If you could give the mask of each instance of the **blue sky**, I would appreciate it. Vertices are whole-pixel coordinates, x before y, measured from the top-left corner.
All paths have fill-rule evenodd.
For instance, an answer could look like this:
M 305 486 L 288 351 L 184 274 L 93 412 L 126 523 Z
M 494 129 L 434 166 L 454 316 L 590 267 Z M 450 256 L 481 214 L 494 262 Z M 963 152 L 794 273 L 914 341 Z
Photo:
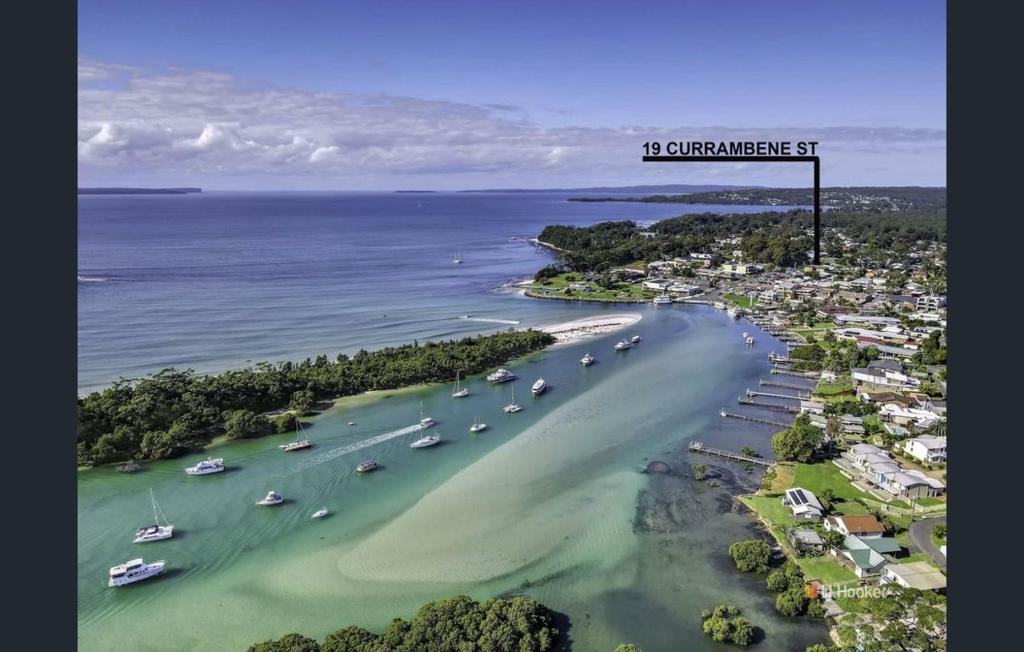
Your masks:
M 641 167 L 636 154 L 645 138 L 787 138 L 815 134 L 823 138 L 824 182 L 945 184 L 945 5 L 940 2 L 651 2 L 647 3 L 433 2 L 103 2 L 79 2 L 80 104 L 80 177 L 88 183 L 165 180 L 225 188 L 276 187 L 358 189 L 524 185 L 667 182 L 682 172 Z M 696 182 L 801 183 L 802 177 L 757 166 L 727 169 L 695 168 L 686 175 Z

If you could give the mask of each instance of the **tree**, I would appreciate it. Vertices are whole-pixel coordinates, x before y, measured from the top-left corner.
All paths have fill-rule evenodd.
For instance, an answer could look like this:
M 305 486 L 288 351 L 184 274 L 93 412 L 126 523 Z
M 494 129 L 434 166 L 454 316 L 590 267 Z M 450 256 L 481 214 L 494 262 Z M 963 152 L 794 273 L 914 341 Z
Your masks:
M 290 412 L 287 412 L 274 417 L 272 424 L 274 433 L 281 433 L 290 432 L 296 430 L 298 420 L 295 414 Z
M 780 570 L 776 570 L 770 573 L 769 573 L 766 579 L 766 588 L 770 591 L 777 593 L 780 593 L 788 589 L 789 583 L 785 573 Z
M 620 644 L 615 648 L 614 652 L 642 652 L 641 648 L 633 644 Z
M 289 408 L 299 416 L 307 416 L 311 411 L 315 404 L 315 397 L 313 392 L 308 389 L 304 389 L 293 393 L 289 402 Z
M 749 540 L 733 543 L 729 548 L 729 554 L 738 570 L 742 572 L 754 572 L 761 573 L 768 572 L 772 549 L 766 542 L 758 540 Z
M 776 458 L 783 461 L 794 461 L 806 463 L 811 461 L 823 441 L 823 432 L 811 423 L 808 415 L 804 413 L 797 416 L 792 425 L 773 436 L 772 441 L 773 452 Z
M 754 640 L 755 632 L 753 625 L 746 619 L 742 617 L 736 617 L 731 622 L 732 631 L 731 638 L 731 642 L 737 645 L 745 647 L 751 644 Z
M 842 546 L 845 540 L 845 537 L 842 533 L 835 530 L 826 530 L 822 529 L 819 533 L 825 545 L 829 548 L 838 548 Z
M 818 495 L 819 500 L 826 511 L 830 511 L 835 501 L 835 495 L 833 490 L 829 486 L 822 491 Z
M 228 412 L 225 418 L 224 423 L 225 435 L 230 439 L 242 438 L 260 434 L 265 431 L 268 424 L 266 418 L 249 410 L 242 409 Z
M 932 529 L 932 534 L 935 538 L 940 539 L 946 539 L 947 535 L 947 526 L 944 524 L 936 524 Z
M 755 635 L 755 628 L 748 620 L 740 616 L 740 610 L 731 605 L 719 605 L 713 611 L 706 609 L 702 611 L 702 629 L 704 633 L 716 642 L 727 642 L 742 646 L 750 645 L 754 641 Z
M 328 648 L 321 648 L 320 644 L 315 640 L 296 633 L 290 633 L 276 640 L 269 640 L 251 645 L 248 649 L 248 652 L 319 652 Z
M 776 608 L 779 613 L 785 616 L 794 617 L 802 614 L 806 611 L 808 599 L 804 591 L 803 586 L 795 586 L 788 589 L 777 596 L 776 601 Z
M 694 479 L 699 481 L 705 479 L 707 466 L 705 464 L 699 463 L 693 466 L 693 475 Z

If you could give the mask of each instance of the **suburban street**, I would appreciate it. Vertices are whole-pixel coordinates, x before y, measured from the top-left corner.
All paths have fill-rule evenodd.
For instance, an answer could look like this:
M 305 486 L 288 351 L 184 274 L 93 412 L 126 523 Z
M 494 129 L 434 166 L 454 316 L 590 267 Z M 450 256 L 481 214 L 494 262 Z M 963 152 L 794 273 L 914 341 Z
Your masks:
M 944 570 L 946 565 L 946 558 L 931 541 L 931 534 L 932 528 L 936 525 L 946 523 L 946 516 L 923 519 L 912 523 L 909 527 L 909 537 L 912 543 L 931 558 L 932 560 Z

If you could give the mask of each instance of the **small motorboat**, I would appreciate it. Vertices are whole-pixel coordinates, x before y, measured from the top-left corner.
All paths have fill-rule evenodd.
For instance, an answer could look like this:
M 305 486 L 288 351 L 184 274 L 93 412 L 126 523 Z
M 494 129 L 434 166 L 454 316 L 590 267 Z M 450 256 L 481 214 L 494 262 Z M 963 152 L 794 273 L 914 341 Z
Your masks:
M 585 367 L 591 365 L 595 360 L 594 356 L 593 356 L 588 352 L 582 359 L 581 357 L 580 363 Z
M 630 349 L 633 345 L 629 341 L 625 340 L 621 340 L 614 345 L 615 350 L 620 351 Z
M 499 368 L 497 371 L 487 376 L 487 380 L 492 383 L 499 383 L 513 380 L 517 377 L 512 372 L 504 368 Z
M 635 335 L 631 338 L 630 342 L 634 344 L 638 343 L 641 341 L 641 337 L 639 335 Z
M 262 506 L 269 506 L 278 505 L 284 502 L 284 497 L 274 491 L 269 491 L 267 495 L 262 499 L 256 502 L 257 505 Z
M 664 305 L 668 305 L 672 303 L 672 298 L 667 295 L 659 295 L 653 300 L 653 304 L 657 306 Z
M 429 447 L 438 444 L 441 440 L 440 435 L 427 435 L 411 443 L 410 448 L 416 449 Z
M 542 378 L 540 378 L 532 385 L 531 390 L 534 396 L 538 396 L 543 393 L 547 388 L 546 381 Z
M 374 471 L 379 467 L 378 463 L 374 460 L 367 460 L 360 463 L 356 466 L 356 471 L 360 473 L 364 473 Z
M 322 508 L 313 513 L 311 517 L 313 519 L 318 519 L 326 517 L 330 513 L 327 507 L 322 507 Z
M 348 421 L 347 424 L 349 426 L 355 426 L 356 424 L 356 422 L 352 421 Z

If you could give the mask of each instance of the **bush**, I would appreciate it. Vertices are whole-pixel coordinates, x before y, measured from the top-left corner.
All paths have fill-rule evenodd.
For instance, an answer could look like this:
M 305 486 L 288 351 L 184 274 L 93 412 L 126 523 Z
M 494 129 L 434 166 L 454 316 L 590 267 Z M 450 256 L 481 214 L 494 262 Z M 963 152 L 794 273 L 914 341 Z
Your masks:
M 328 648 L 322 648 L 317 641 L 306 637 L 296 633 L 290 633 L 276 640 L 269 640 L 252 645 L 248 648 L 248 652 L 319 652 Z
M 249 410 L 242 409 L 226 412 L 224 423 L 225 435 L 230 439 L 237 439 L 257 435 L 262 433 L 267 429 L 268 423 L 266 418 Z
M 633 644 L 620 644 L 615 648 L 614 652 L 642 652 L 642 650 L 637 646 Z
M 769 574 L 766 579 L 766 586 L 768 590 L 776 593 L 780 593 L 787 590 L 789 583 L 788 579 L 785 573 L 779 569 Z
M 755 572 L 760 573 L 768 571 L 771 554 L 771 547 L 765 542 L 758 539 L 733 543 L 729 548 L 729 554 L 740 572 Z
M 315 395 L 310 389 L 305 389 L 294 392 L 291 397 L 289 403 L 289 408 L 299 416 L 307 416 L 311 411 L 315 404 Z
M 933 527 L 932 532 L 933 536 L 939 539 L 945 539 L 947 536 L 947 526 L 944 524 L 938 524 Z
M 272 423 L 273 433 L 283 433 L 293 431 L 297 429 L 297 422 L 298 420 L 294 413 L 288 412 L 279 415 L 273 418 Z
M 695 464 L 693 467 L 693 475 L 694 479 L 699 481 L 705 479 L 706 475 L 706 468 L 707 468 L 705 464 Z
M 776 609 L 781 615 L 792 617 L 802 615 L 807 609 L 808 598 L 805 593 L 802 586 L 796 586 L 788 589 L 777 596 L 776 603 Z
M 720 605 L 712 611 L 707 609 L 702 611 L 702 629 L 705 635 L 717 642 L 731 643 L 741 646 L 749 646 L 755 639 L 755 629 L 749 621 L 739 615 L 740 611 L 732 605 Z
M 778 460 L 806 463 L 812 460 L 823 441 L 823 431 L 811 424 L 808 414 L 799 414 L 790 427 L 775 434 L 772 439 L 773 453 Z

